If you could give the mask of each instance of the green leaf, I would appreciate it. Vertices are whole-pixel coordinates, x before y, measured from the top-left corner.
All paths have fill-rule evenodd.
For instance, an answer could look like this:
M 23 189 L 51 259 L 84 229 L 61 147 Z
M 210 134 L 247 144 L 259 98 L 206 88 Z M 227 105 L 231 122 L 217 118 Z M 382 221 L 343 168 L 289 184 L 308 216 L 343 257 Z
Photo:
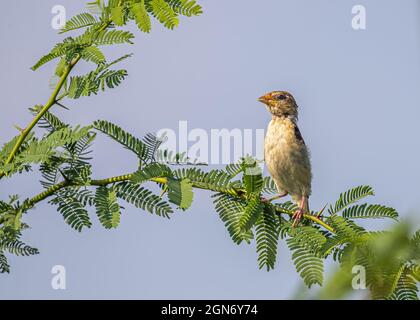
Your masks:
M 65 69 L 66 63 L 66 59 L 63 58 L 62 57 L 56 67 L 55 72 L 55 74 L 57 77 L 61 77 L 63 74 Z
M 0 170 L 8 174 L 18 171 L 21 171 L 30 164 L 47 162 L 53 156 L 57 153 L 56 149 L 70 143 L 77 141 L 89 133 L 90 127 L 81 127 L 77 126 L 73 129 L 68 127 L 64 127 L 47 135 L 40 140 L 38 140 L 32 137 L 28 137 L 24 145 L 16 155 L 11 163 L 2 167 L 0 163 Z
M 173 211 L 169 204 L 158 196 L 155 195 L 150 191 L 144 188 L 137 184 L 134 184 L 130 182 L 123 182 L 116 185 L 117 197 L 122 199 L 132 204 L 137 207 L 150 212 L 164 217 L 169 218 L 169 214 L 173 212 Z
M 103 0 L 93 0 L 95 1 L 88 2 L 86 5 L 87 10 L 94 14 L 102 14 L 102 13 L 104 9 L 104 5 Z
M 14 230 L 19 231 L 21 228 L 22 223 L 21 221 L 23 213 L 23 211 L 22 210 L 18 210 L 16 213 L 14 221 L 14 225 L 13 226 Z
M 398 218 L 398 213 L 394 208 L 383 206 L 378 204 L 374 205 L 362 204 L 364 205 L 357 205 L 347 208 L 342 212 L 342 217 L 351 219 L 360 218 L 382 218 L 386 217 L 391 218 L 395 220 Z
M 189 179 L 183 179 L 181 180 L 170 178 L 167 179 L 168 193 L 168 197 L 170 201 L 178 206 L 183 210 L 187 209 L 191 206 L 193 199 L 193 193 L 192 184 Z
M 192 167 L 194 168 L 185 168 L 179 169 L 174 171 L 174 176 L 178 178 L 187 178 L 196 185 L 201 188 L 207 189 L 213 191 L 220 192 L 237 195 L 236 191 L 232 189 L 238 185 L 238 181 L 234 182 L 231 182 L 232 177 L 226 172 L 222 170 L 212 170 L 208 172 L 203 172 L 202 170 Z
M 107 64 L 100 63 L 97 69 L 85 75 L 81 76 L 74 76 L 70 78 L 70 83 L 67 89 L 67 95 L 69 98 L 76 99 L 82 96 L 89 96 L 92 94 L 97 94 L 100 90 L 105 91 L 106 86 L 111 89 L 119 85 L 126 78 L 127 74 L 127 70 L 111 70 L 107 68 L 116 62 L 114 62 Z
M 124 15 L 124 7 L 122 6 L 117 6 L 113 8 L 111 8 L 111 17 L 116 26 L 123 26 L 125 22 Z
M 144 0 L 140 2 L 134 3 L 131 7 L 130 9 L 133 14 L 134 18 L 139 29 L 144 32 L 149 33 L 151 30 L 151 21 L 146 9 L 145 5 Z
M 99 84 L 102 91 L 105 91 L 105 87 L 112 89 L 120 85 L 121 83 L 127 76 L 128 75 L 126 70 L 108 70 L 104 72 L 98 77 Z
M 258 258 L 259 269 L 266 267 L 267 271 L 274 269 L 276 260 L 279 234 L 279 228 L 277 216 L 271 207 L 265 207 L 261 213 L 256 223 L 256 239 Z
M 171 7 L 168 3 L 163 0 L 152 0 L 148 3 L 150 4 L 152 14 L 167 28 L 172 30 L 173 29 L 177 26 L 178 26 L 179 22 L 177 14 Z
M 239 222 L 246 205 L 245 201 L 236 198 L 229 195 L 223 194 L 217 194 L 214 202 L 216 211 L 219 215 L 222 221 L 224 222 L 229 234 L 234 242 L 234 243 L 239 244 L 243 241 L 246 241 L 248 244 L 254 238 L 253 234 L 251 230 L 245 231 L 241 228 Z
M 194 166 L 202 165 L 206 165 L 207 164 L 201 162 L 200 163 L 198 159 L 191 159 L 187 156 L 186 152 L 177 153 L 173 151 L 166 149 L 157 149 L 155 155 L 154 154 L 155 160 L 157 162 L 166 164 L 171 165 L 196 165 Z
M 292 253 L 292 259 L 297 271 L 303 280 L 306 285 L 310 288 L 313 284 L 318 284 L 322 287 L 323 279 L 323 270 L 324 272 L 323 260 L 320 258 L 309 249 L 301 244 L 300 242 L 293 238 L 290 238 L 286 241 Z
M 172 175 L 172 172 L 170 168 L 165 165 L 158 163 L 151 163 L 141 169 L 132 175 L 131 181 L 134 183 L 139 184 L 152 179 L 152 178 L 165 177 Z
M 0 201 L 0 213 L 7 212 L 5 211 L 13 210 L 13 206 L 12 206 L 9 204 L 3 201 Z
M 167 3 L 172 7 L 175 12 L 189 17 L 199 15 L 203 13 L 201 6 L 194 0 L 166 0 Z
M 396 287 L 394 291 L 390 297 L 390 299 L 395 300 L 419 300 L 418 295 L 418 291 L 417 282 L 409 270 L 405 269 L 399 279 Z
M 268 177 L 264 177 L 263 180 L 262 192 L 269 194 L 278 194 L 278 191 L 276 185 L 274 181 L 271 177 L 267 176 Z
M 164 137 L 158 137 L 154 134 L 148 132 L 142 140 L 143 142 L 147 147 L 148 152 L 146 156 L 150 159 L 156 160 L 157 152 L 159 148 L 164 141 Z
M 101 186 L 96 189 L 95 200 L 96 212 L 99 219 L 101 223 L 105 228 L 109 229 L 118 227 L 120 222 L 121 209 L 117 201 L 117 194 L 114 188 L 109 188 L 105 186 Z
M 258 219 L 263 210 L 264 206 L 261 202 L 261 200 L 259 194 L 253 194 L 249 200 L 240 219 L 239 224 L 240 224 L 240 228 L 246 231 L 250 230 L 254 225 Z
M 90 228 L 91 224 L 88 213 L 84 208 L 84 205 L 76 198 L 72 192 L 61 192 L 57 196 L 49 202 L 58 206 L 57 211 L 62 214 L 65 220 L 71 227 L 80 232 L 85 227 Z
M 105 63 L 105 57 L 101 50 L 95 46 L 90 46 L 83 49 L 83 51 L 81 53 L 81 57 L 86 61 L 91 61 L 98 65 L 102 63 Z
M 110 122 L 103 120 L 99 120 L 94 122 L 94 128 L 106 134 L 113 139 L 121 144 L 126 148 L 130 150 L 136 154 L 140 159 L 145 159 L 147 154 L 147 148 L 143 142 L 129 133 L 125 131 L 120 127 Z
M 8 240 L 4 239 L 4 240 L 0 241 L 0 247 L 1 251 L 6 250 L 11 253 L 18 256 L 27 256 L 39 254 L 39 250 L 28 245 L 17 239 L 12 240 Z
M 359 186 L 345 192 L 341 194 L 334 207 L 330 206 L 329 210 L 328 210 L 331 214 L 335 214 L 349 206 L 354 203 L 370 195 L 374 195 L 373 189 L 369 186 Z
M 131 40 L 135 37 L 134 36 L 131 32 L 128 31 L 118 30 L 113 29 L 115 30 L 106 30 L 99 32 L 97 36 L 94 40 L 95 45 L 104 45 L 121 44 L 125 43 L 134 44 Z
M 7 259 L 3 252 L 3 251 L 0 250 L 0 273 L 10 273 L 10 267 L 8 263 Z
M 245 158 L 243 164 L 243 184 L 245 188 L 247 194 L 254 193 L 261 193 L 263 186 L 263 181 L 261 168 L 257 164 L 256 160 L 249 158 Z
M 298 228 L 290 228 L 288 231 L 289 236 L 293 238 L 296 242 L 305 247 L 315 254 L 321 256 L 324 254 L 323 250 L 326 244 L 327 240 L 326 236 L 316 227 L 312 226 L 302 226 Z
M 333 214 L 327 218 L 325 222 L 331 226 L 334 230 L 338 238 L 346 241 L 350 241 L 358 238 L 362 235 L 365 234 L 365 230 L 361 227 L 357 225 L 352 221 L 344 218 L 340 216 Z
M 34 72 L 36 70 L 43 65 L 55 59 L 64 55 L 67 51 L 68 47 L 63 43 L 59 43 L 47 54 L 40 58 L 31 68 Z
M 65 25 L 60 31 L 60 33 L 64 33 L 69 31 L 78 29 L 90 26 L 98 22 L 96 18 L 90 14 L 85 12 L 77 15 L 68 20 Z

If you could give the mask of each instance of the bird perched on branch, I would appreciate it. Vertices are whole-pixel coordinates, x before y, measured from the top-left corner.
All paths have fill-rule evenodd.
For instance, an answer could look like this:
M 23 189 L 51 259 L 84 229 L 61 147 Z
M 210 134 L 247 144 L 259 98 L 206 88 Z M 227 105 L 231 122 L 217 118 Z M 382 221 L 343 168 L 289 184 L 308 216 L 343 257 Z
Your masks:
M 288 195 L 298 204 L 298 208 L 293 216 L 294 221 L 292 226 L 296 226 L 302 218 L 303 214 L 309 214 L 309 206 L 308 199 L 311 193 L 311 179 L 312 181 L 311 167 L 308 150 L 297 125 L 298 115 L 298 107 L 294 98 L 290 93 L 283 91 L 275 91 L 266 94 L 258 99 L 265 105 L 272 116 L 266 135 L 264 148 L 265 162 L 269 172 L 273 179 L 277 187 L 279 194 L 270 200 Z

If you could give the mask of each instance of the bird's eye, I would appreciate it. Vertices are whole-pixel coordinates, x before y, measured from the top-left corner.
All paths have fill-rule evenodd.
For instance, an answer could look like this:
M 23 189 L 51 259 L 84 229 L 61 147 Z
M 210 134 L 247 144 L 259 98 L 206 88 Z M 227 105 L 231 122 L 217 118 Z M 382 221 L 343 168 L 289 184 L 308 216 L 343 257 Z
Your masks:
M 282 94 L 277 96 L 277 100 L 283 100 L 287 99 L 287 96 Z

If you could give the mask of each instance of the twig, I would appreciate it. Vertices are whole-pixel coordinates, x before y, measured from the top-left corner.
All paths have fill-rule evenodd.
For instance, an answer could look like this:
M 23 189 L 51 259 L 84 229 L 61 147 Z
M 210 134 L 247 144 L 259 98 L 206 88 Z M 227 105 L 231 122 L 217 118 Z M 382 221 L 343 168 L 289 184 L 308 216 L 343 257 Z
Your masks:
M 83 185 L 67 180 L 61 182 L 52 186 L 45 191 L 25 201 L 21 208 L 17 209 L 27 210 L 33 207 L 38 203 L 53 195 L 58 191 L 65 188 L 73 186 L 74 187 L 81 186 Z M 197 181 L 191 181 L 194 188 L 227 194 L 239 198 L 244 198 L 245 194 L 244 190 L 232 187 L 221 190 L 215 188 L 211 188 Z M 92 179 L 88 185 L 84 184 L 83 186 L 104 186 L 119 182 L 130 181 L 133 175 L 134 174 L 127 174 L 103 179 Z M 329 225 L 314 215 L 304 214 L 303 217 L 312 221 L 317 224 L 334 233 L 334 229 Z M 293 216 L 294 212 L 289 210 L 283 209 L 275 206 L 276 214 L 285 214 Z M 149 180 L 156 183 L 167 185 L 167 178 L 163 177 L 158 177 L 153 179 Z M 3 222 L 1 216 L 0 218 L 0 224 Z

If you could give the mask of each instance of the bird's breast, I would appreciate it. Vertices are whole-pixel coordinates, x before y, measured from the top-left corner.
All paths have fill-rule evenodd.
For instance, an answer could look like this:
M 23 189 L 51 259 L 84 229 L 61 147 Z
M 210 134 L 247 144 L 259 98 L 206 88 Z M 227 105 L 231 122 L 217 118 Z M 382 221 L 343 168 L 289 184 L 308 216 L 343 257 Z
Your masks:
M 291 120 L 287 119 L 274 119 L 270 121 L 265 139 L 265 152 L 266 162 L 270 163 L 271 162 L 285 162 L 290 161 L 293 154 L 297 152 L 302 148 L 302 144 L 296 139 L 295 132 L 295 125 Z
M 293 121 L 287 118 L 275 118 L 269 124 L 264 144 L 265 164 L 270 174 L 274 179 L 279 187 L 291 193 L 301 191 L 303 185 L 308 185 L 310 189 L 311 172 L 308 152 L 306 147 L 301 138 L 296 136 L 295 125 Z

